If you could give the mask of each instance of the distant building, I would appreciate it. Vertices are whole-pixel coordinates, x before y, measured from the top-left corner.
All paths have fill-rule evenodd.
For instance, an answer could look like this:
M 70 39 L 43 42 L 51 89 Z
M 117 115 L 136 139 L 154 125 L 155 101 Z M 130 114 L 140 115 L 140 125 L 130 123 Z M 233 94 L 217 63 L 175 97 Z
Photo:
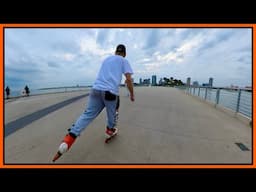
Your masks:
M 209 87 L 210 86 L 209 83 L 203 83 L 202 86 L 205 87 Z
M 160 78 L 159 83 L 160 87 L 161 86 L 163 85 L 163 81 L 162 78 Z
M 142 82 L 142 78 L 139 79 L 139 83 L 140 85 L 144 82 Z
M 211 76 L 209 79 L 209 83 L 202 83 L 202 86 L 205 87 L 213 87 L 213 78 Z
M 199 85 L 198 81 L 194 81 L 193 84 L 194 87 L 198 87 Z
M 143 81 L 143 85 L 149 85 L 150 83 L 150 78 L 148 79 L 144 79 Z
M 157 79 L 156 75 L 153 75 L 152 78 L 152 85 L 155 86 L 157 85 Z
M 213 85 L 213 78 L 211 78 L 213 77 L 209 78 L 209 86 L 212 87 Z
M 232 84 L 231 84 L 230 88 L 233 89 L 238 89 L 240 87 Z
M 245 86 L 245 89 L 252 89 L 252 86 Z
M 191 78 L 189 77 L 188 76 L 186 86 L 190 86 L 191 84 Z

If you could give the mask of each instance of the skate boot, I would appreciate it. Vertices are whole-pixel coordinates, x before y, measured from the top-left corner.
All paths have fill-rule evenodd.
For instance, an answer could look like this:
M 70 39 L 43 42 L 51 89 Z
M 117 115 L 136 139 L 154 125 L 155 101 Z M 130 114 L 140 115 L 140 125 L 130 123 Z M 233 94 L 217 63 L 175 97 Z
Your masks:
M 74 134 L 70 133 L 66 135 L 63 140 L 59 147 L 58 151 L 53 160 L 53 162 L 57 160 L 61 155 L 67 151 L 68 151 L 68 150 L 74 142 L 76 138 L 76 136 Z
M 117 128 L 113 128 L 111 129 L 107 127 L 106 130 L 105 135 L 106 133 L 106 135 L 105 143 L 109 143 L 107 142 L 109 141 L 117 134 L 118 130 Z
M 117 126 L 119 115 L 118 111 L 116 111 L 115 115 L 115 119 L 114 120 L 115 126 Z

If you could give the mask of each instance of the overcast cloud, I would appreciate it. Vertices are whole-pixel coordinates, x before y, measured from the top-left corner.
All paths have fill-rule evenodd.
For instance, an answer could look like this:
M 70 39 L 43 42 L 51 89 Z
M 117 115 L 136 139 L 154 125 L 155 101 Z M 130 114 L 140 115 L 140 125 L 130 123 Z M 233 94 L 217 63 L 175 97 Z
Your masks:
M 9 86 L 13 89 L 21 89 L 27 84 L 33 89 L 47 87 L 82 85 L 90 85 L 94 82 L 101 64 L 104 58 L 109 55 L 114 54 L 115 48 L 118 44 L 125 44 L 127 49 L 127 58 L 131 65 L 134 71 L 134 81 L 139 83 L 139 79 L 151 78 L 152 75 L 157 75 L 157 82 L 161 78 L 165 77 L 179 79 L 186 83 L 186 77 L 191 77 L 191 81 L 198 81 L 200 84 L 208 82 L 209 77 L 214 77 L 214 86 L 224 86 L 237 85 L 243 87 L 252 85 L 252 30 L 249 28 L 6 28 L 4 36 L 5 40 L 4 50 L 5 56 L 5 86 Z

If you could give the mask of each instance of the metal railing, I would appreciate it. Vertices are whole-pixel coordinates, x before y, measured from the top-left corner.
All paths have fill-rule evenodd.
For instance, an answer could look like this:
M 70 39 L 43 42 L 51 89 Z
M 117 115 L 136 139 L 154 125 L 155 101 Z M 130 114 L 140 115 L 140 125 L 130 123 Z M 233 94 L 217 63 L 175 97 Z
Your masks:
M 247 117 L 251 119 L 252 117 L 252 90 L 250 89 L 225 88 L 219 87 L 195 87 L 191 86 L 189 87 L 176 87 L 183 90 L 188 94 L 196 96 L 204 100 L 206 100 L 212 103 L 216 106 L 218 105 L 229 109 L 237 113 L 240 113 Z

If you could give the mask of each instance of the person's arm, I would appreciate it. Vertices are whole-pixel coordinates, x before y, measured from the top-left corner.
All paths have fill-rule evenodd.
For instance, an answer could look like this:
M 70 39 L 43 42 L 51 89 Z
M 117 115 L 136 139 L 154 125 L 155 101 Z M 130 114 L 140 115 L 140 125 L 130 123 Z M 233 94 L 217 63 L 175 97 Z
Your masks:
M 134 101 L 134 95 L 133 84 L 132 80 L 131 75 L 130 73 L 126 73 L 125 75 L 126 79 L 125 81 L 126 81 L 128 89 L 130 93 L 130 100 L 133 101 Z

